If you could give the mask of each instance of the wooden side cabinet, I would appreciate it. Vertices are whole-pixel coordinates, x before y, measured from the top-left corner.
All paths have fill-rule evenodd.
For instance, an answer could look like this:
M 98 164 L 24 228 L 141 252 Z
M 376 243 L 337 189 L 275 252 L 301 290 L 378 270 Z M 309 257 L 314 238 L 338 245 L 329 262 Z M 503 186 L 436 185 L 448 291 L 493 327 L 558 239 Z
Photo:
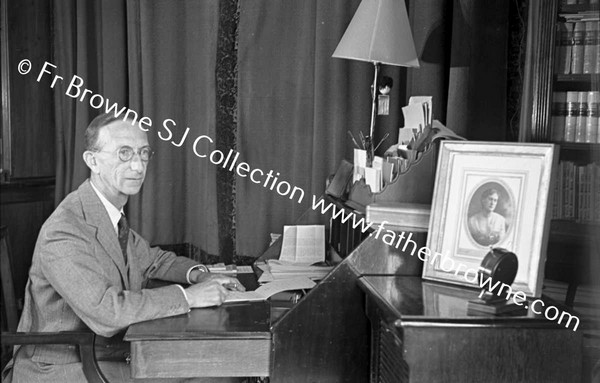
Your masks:
M 425 282 L 419 277 L 395 276 L 362 276 L 359 280 L 359 285 L 366 295 L 366 311 L 371 324 L 371 353 L 370 382 L 428 382 L 581 382 L 581 349 L 582 335 L 535 314 L 531 310 L 518 313 L 513 316 L 467 316 L 467 301 L 477 297 L 477 291 L 443 284 Z

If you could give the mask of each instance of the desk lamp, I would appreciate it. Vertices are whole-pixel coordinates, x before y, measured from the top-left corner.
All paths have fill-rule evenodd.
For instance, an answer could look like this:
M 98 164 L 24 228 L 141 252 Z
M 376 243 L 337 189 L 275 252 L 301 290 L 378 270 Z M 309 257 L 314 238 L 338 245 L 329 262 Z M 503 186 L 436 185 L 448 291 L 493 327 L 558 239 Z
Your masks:
M 372 109 L 369 135 L 364 140 L 364 148 L 367 152 L 367 157 L 372 161 L 374 153 L 373 139 L 377 107 L 377 85 L 379 68 L 380 64 L 410 67 L 419 67 L 419 64 L 411 32 L 404 0 L 362 0 L 348 27 L 334 52 L 332 57 L 372 62 L 374 66 L 374 78 L 371 91 L 372 101 Z

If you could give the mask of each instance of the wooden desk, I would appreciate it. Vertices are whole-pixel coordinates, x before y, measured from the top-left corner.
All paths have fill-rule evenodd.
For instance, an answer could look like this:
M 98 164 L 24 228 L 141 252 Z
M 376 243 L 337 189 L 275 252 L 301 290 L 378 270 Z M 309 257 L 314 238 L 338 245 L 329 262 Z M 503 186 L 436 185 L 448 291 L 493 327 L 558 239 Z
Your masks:
M 366 310 L 371 323 L 371 382 L 581 382 L 582 340 L 581 331 L 575 332 L 530 311 L 508 316 L 467 316 L 467 301 L 477 297 L 477 291 L 438 283 L 423 282 L 420 277 L 384 276 L 362 276 L 358 283 L 366 294 Z M 557 304 L 548 302 L 547 306 Z
M 131 342 L 131 355 L 132 377 L 137 378 L 251 376 L 269 376 L 269 369 L 271 338 L 271 310 L 269 302 L 255 302 L 224 305 L 216 308 L 193 309 L 189 314 L 139 323 L 130 327 L 124 339 Z
M 364 296 L 357 283 L 358 277 L 364 274 L 420 275 L 423 266 L 420 260 L 365 234 L 347 235 L 351 230 L 349 223 L 338 227 L 338 231 L 346 231 L 345 235 L 331 235 L 339 240 L 344 240 L 344 253 L 335 258 L 343 258 L 331 272 L 299 302 L 285 312 L 268 302 L 228 305 L 212 309 L 196 309 L 184 315 L 131 325 L 124 339 L 131 342 L 132 356 L 131 362 L 133 378 L 225 376 L 268 376 L 271 383 L 305 383 L 309 382 L 330 383 L 350 382 L 363 383 L 369 379 L 369 322 L 365 313 Z M 262 254 L 259 260 L 278 258 L 281 247 L 281 239 Z M 419 233 L 412 238 L 423 247 L 426 238 L 425 233 Z M 306 219 L 310 213 L 300 218 L 297 224 L 312 223 Z M 339 250 L 339 246 L 334 246 L 333 252 Z M 241 280 L 248 289 L 247 281 Z
M 130 326 L 124 339 L 131 342 L 133 378 L 211 376 L 269 376 L 271 383 L 319 382 L 324 383 L 356 382 L 363 383 L 369 379 L 369 325 L 364 306 L 364 294 L 358 286 L 357 279 L 361 274 L 374 273 L 420 274 L 421 262 L 415 257 L 408 256 L 370 236 L 338 265 L 298 303 L 283 313 L 269 302 L 226 305 L 211 309 L 194 309 L 188 314 L 140 323 Z M 264 254 L 278 253 L 276 245 Z

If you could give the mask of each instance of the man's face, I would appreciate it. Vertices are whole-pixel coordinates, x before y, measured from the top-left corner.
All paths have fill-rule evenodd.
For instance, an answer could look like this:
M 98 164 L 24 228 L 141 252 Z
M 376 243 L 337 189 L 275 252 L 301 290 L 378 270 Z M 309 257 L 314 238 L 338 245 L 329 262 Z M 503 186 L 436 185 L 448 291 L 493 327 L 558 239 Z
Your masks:
M 97 160 L 97 180 L 100 185 L 94 185 L 112 202 L 122 200 L 126 201 L 128 196 L 138 193 L 143 183 L 146 174 L 147 162 L 141 160 L 139 153 L 140 149 L 148 146 L 147 134 L 127 121 L 118 120 L 100 129 L 97 143 L 98 151 L 94 153 Z M 122 161 L 119 157 L 119 151 L 124 147 L 129 147 L 133 149 L 134 155 L 129 161 Z
M 490 211 L 494 211 L 497 205 L 498 199 L 498 195 L 494 193 L 482 199 L 482 204 L 485 210 Z

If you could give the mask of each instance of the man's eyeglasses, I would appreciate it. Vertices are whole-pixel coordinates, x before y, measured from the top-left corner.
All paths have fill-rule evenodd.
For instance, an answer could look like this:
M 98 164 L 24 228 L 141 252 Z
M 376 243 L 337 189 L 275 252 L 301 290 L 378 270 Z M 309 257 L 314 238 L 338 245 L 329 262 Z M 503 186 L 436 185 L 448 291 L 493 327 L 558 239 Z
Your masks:
M 139 154 L 141 160 L 145 162 L 149 161 L 153 156 L 154 153 L 151 148 L 147 146 L 140 148 L 137 152 L 132 148 L 128 146 L 122 146 L 117 151 L 119 159 L 123 162 L 127 162 L 131 160 L 135 153 Z M 110 152 L 108 151 L 103 151 L 99 150 L 96 152 Z

